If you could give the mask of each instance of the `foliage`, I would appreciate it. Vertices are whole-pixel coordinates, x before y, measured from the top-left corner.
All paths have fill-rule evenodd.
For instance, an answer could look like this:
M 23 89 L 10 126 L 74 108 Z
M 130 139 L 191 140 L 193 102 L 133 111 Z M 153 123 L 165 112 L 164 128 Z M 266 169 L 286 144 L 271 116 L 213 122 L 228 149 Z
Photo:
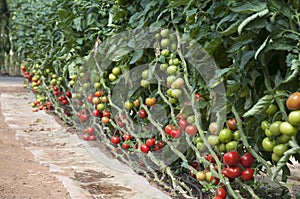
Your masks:
M 225 83 L 227 103 L 226 116 L 219 116 L 219 120 L 224 122 L 228 118 L 236 118 L 241 137 L 235 148 L 241 152 L 250 151 L 257 159 L 256 170 L 267 173 L 273 181 L 287 187 L 286 179 L 289 174 L 286 164 L 292 154 L 299 158 L 299 139 L 292 139 L 289 143 L 289 148 L 277 164 L 272 159 L 271 154 L 265 151 L 260 143 L 266 135 L 260 127 L 263 120 L 271 122 L 278 120 L 288 121 L 288 111 L 284 104 L 286 97 L 300 88 L 300 56 L 299 52 L 300 30 L 300 6 L 297 0 L 278 1 L 280 0 L 221 1 L 201 0 L 202 1 L 162 0 L 140 0 L 129 2 L 123 0 L 113 1 L 82 0 L 66 1 L 15 0 L 8 3 L 11 14 L 11 22 L 13 49 L 26 64 L 30 73 L 37 74 L 44 82 L 44 86 L 34 89 L 41 96 L 55 104 L 55 110 L 68 122 L 82 129 L 93 124 L 104 135 L 98 135 L 109 148 L 114 149 L 110 142 L 110 138 L 115 135 L 115 129 L 121 131 L 115 118 L 107 125 L 102 126 L 99 118 L 94 119 L 88 124 L 78 125 L 77 113 L 87 108 L 90 114 L 95 107 L 86 101 L 86 97 L 97 90 L 98 86 L 89 85 L 88 81 L 101 84 L 103 95 L 108 97 L 111 103 L 111 93 L 121 83 L 130 88 L 129 79 L 110 81 L 109 76 L 115 66 L 121 67 L 123 74 L 143 64 L 147 64 L 148 77 L 154 77 L 159 80 L 157 72 L 160 65 L 173 58 L 168 56 L 159 56 L 151 49 L 136 49 L 155 39 L 155 31 L 151 39 L 143 32 L 136 31 L 137 43 L 121 44 L 124 39 L 115 35 L 128 30 L 146 28 L 173 30 L 176 39 L 179 43 L 186 38 L 191 38 L 204 48 L 213 58 L 217 65 L 219 80 Z M 193 195 L 193 188 L 189 188 L 190 184 L 181 182 L 183 174 L 196 171 L 189 164 L 195 159 L 205 166 L 209 164 L 195 146 L 196 139 L 186 139 L 191 147 L 184 153 L 174 150 L 174 155 L 180 157 L 173 165 L 165 165 L 151 153 L 147 155 L 152 163 L 164 168 L 158 171 L 152 169 L 147 163 L 145 167 L 137 166 L 130 154 L 118 147 L 123 154 L 115 153 L 117 157 L 131 164 L 138 171 L 160 183 L 165 188 L 171 190 L 174 194 Z M 209 119 L 215 107 L 210 107 L 212 85 L 208 85 L 204 78 L 198 77 L 190 63 L 186 63 L 181 51 L 177 47 L 173 50 L 181 64 L 180 73 L 187 84 L 187 99 L 194 103 L 192 94 L 199 93 L 208 101 L 200 101 L 197 105 L 202 115 L 195 115 L 198 135 L 207 146 L 207 152 L 212 154 L 214 158 L 223 153 L 208 145 L 207 133 L 209 126 Z M 131 92 L 125 97 L 117 96 L 116 103 L 106 104 L 104 108 L 118 110 L 115 115 L 120 112 L 120 105 L 126 97 L 133 102 L 136 98 L 142 102 L 148 97 L 156 97 L 158 102 L 166 109 L 169 115 L 166 124 L 177 125 L 175 116 L 189 110 L 172 104 L 169 100 L 177 97 L 165 95 L 167 89 L 162 87 L 157 80 L 157 84 Z M 143 103 L 133 110 L 145 109 L 149 116 L 147 122 L 134 115 L 124 112 L 136 122 L 145 126 L 153 123 L 155 129 L 162 134 L 156 137 L 172 148 L 177 141 L 167 136 L 155 118 L 151 118 L 150 108 Z M 48 91 L 56 85 L 64 92 L 73 88 L 76 103 L 81 100 L 85 108 L 72 103 L 68 108 L 62 107 L 56 96 Z M 226 185 L 228 192 L 235 198 L 242 198 L 240 194 L 233 191 L 241 186 L 237 182 Z M 277 112 L 271 115 L 264 113 L 271 103 L 279 107 Z M 257 179 L 252 184 L 246 184 L 250 195 L 258 197 L 255 192 Z M 228 181 L 221 174 L 221 169 L 216 172 L 210 168 L 215 176 L 224 184 Z M 132 80 L 139 82 L 143 79 L 137 71 Z M 137 154 L 140 160 L 147 162 L 144 154 Z M 280 181 L 276 175 L 283 169 L 283 177 Z M 159 46 L 160 38 L 156 38 L 156 49 L 161 50 Z M 136 131 L 127 129 L 134 137 L 138 137 Z M 101 45 L 108 40 L 116 45 Z M 146 140 L 142 138 L 134 143 L 139 145 Z M 170 183 L 162 182 L 166 175 L 169 179 Z M 272 166 L 277 166 L 274 175 L 271 171 Z M 65 117 L 66 111 L 74 117 Z M 52 78 L 54 74 L 62 79 Z M 229 127 L 222 123 L 221 128 Z M 222 163 L 217 161 L 219 169 Z M 207 187 L 214 187 L 212 182 Z M 82 88 L 87 88 L 83 93 Z

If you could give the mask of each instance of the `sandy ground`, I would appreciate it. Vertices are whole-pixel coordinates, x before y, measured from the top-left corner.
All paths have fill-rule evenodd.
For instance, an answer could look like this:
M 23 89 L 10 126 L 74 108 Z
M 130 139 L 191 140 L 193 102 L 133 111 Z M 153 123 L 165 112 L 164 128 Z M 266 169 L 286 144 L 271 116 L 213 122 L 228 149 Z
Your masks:
M 4 120 L 1 107 L 0 105 L 0 158 L 1 156 L 0 165 L 0 198 L 23 198 L 23 199 L 58 198 L 70 198 L 70 196 L 60 181 L 49 172 L 49 168 L 41 165 L 35 161 L 32 153 L 24 148 L 23 144 L 15 139 L 15 131 L 8 127 Z M 0 94 L 13 92 L 15 94 L 25 93 L 25 90 L 21 88 L 6 88 L 0 87 Z
M 30 104 L 33 100 L 31 95 L 26 90 L 22 88 L 22 78 L 6 78 L 0 77 L 0 199 L 9 199 L 13 198 L 22 199 L 49 199 L 53 198 L 58 199 L 70 198 L 79 199 L 125 199 L 129 198 L 134 199 L 165 199 L 170 198 L 167 194 L 152 185 L 143 177 L 133 172 L 131 168 L 113 158 L 100 147 L 90 142 L 82 141 L 81 136 L 76 130 L 65 124 L 54 115 L 42 111 L 36 112 L 32 112 Z

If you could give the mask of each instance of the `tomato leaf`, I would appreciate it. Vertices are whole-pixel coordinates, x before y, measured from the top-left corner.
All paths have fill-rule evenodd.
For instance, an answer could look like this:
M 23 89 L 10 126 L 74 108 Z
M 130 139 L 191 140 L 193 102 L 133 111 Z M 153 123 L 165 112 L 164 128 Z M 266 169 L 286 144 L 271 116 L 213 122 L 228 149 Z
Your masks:
M 287 163 L 291 155 L 298 154 L 300 150 L 300 149 L 299 145 L 298 147 L 294 147 L 286 151 L 280 159 L 277 164 L 277 166 L 271 178 L 272 182 L 277 177 L 279 172 L 285 167 L 286 167 L 286 163 Z M 283 179 L 286 178 L 286 177 L 289 173 L 289 171 L 284 171 L 283 173 Z M 285 168 L 285 170 L 287 169 L 289 168 Z M 284 176 L 285 173 L 286 176 Z
M 247 18 L 239 25 L 238 30 L 238 34 L 241 34 L 244 27 L 252 21 L 259 17 L 262 17 L 269 13 L 269 10 L 267 9 L 265 9 L 261 11 L 252 15 Z
M 266 3 L 258 0 L 249 0 L 251 1 L 242 2 L 240 6 L 232 7 L 229 8 L 230 10 L 234 12 L 243 14 L 247 13 L 258 12 L 266 8 Z
M 269 104 L 272 103 L 273 99 L 274 99 L 273 95 L 266 95 L 260 99 L 259 100 L 252 108 L 245 113 L 244 112 L 243 117 L 246 117 L 255 115 L 262 112 L 262 111 L 266 109 Z
M 130 60 L 130 64 L 134 64 L 135 63 L 142 57 L 144 53 L 143 49 L 139 49 L 135 50 L 135 51 L 132 56 L 132 59 Z

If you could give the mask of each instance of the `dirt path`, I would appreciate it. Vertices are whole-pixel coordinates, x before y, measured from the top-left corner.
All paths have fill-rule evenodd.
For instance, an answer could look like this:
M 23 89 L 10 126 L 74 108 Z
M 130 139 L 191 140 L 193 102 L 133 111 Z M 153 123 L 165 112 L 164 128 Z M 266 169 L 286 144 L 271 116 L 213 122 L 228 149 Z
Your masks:
M 165 199 L 170 198 L 169 196 L 157 188 L 152 186 L 146 179 L 134 173 L 132 169 L 101 151 L 97 145 L 81 140 L 74 129 L 64 124 L 54 116 L 41 111 L 33 113 L 29 104 L 34 99 L 22 88 L 22 79 L 8 78 L 5 79 L 0 77 L 0 198 L 10 199 L 11 198 L 29 199 L 33 198 L 46 199 L 57 198 L 62 199 L 66 198 L 83 199 L 121 199 L 125 198 L 138 199 Z
M 20 142 L 15 139 L 15 131 L 8 127 L 4 120 L 1 107 L 0 105 L 0 177 L 0 198 L 36 199 L 45 198 L 62 198 L 70 198 L 69 194 L 64 187 L 61 182 L 50 173 L 48 168 L 39 164 L 39 163 L 34 160 L 34 157 L 30 151 L 26 150 Z M 6 88 L 0 86 L 0 94 L 8 93 L 12 92 L 16 94 L 20 94 L 25 92 L 23 88 L 13 87 Z

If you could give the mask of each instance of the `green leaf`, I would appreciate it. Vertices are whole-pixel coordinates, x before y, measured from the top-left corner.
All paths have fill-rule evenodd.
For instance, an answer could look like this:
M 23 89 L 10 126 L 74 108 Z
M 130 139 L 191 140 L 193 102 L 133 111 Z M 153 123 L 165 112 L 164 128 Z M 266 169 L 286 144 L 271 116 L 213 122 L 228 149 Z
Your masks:
M 295 147 L 293 148 L 292 148 L 286 151 L 280 159 L 277 164 L 275 171 L 274 171 L 272 176 L 271 179 L 273 182 L 276 177 L 277 177 L 279 172 L 280 172 L 280 170 L 286 166 L 286 164 L 290 158 L 291 155 L 298 154 L 300 151 L 300 147 Z
M 168 8 L 176 8 L 180 6 L 188 4 L 190 1 L 191 0 L 170 0 L 169 3 Z
M 241 60 L 240 67 L 241 68 L 243 69 L 246 64 L 254 57 L 255 53 L 255 51 L 244 51 L 242 54 Z
M 255 12 L 259 12 L 264 9 L 266 8 L 266 2 L 265 2 L 258 0 L 251 0 L 244 2 L 246 1 L 241 2 L 241 5 L 239 6 L 228 8 L 232 11 L 238 13 L 242 13 L 242 14 Z
M 58 8 L 57 14 L 58 12 L 58 16 L 62 19 L 66 19 L 69 15 L 69 12 L 67 10 L 60 8 L 59 10 Z
M 244 112 L 243 117 L 246 117 L 255 115 L 260 113 L 268 107 L 272 102 L 274 98 L 273 95 L 265 95 L 264 97 L 260 98 L 258 102 L 249 110 L 245 113 Z
M 293 71 L 286 79 L 281 82 L 283 84 L 288 83 L 295 79 L 297 76 L 298 78 L 298 76 L 300 72 L 300 60 L 294 60 L 296 59 L 292 60 L 291 72 L 292 71 Z
M 252 21 L 259 17 L 260 17 L 264 16 L 269 13 L 269 10 L 267 9 L 265 9 L 248 17 L 239 25 L 238 30 L 238 34 L 241 34 L 242 31 L 245 26 Z
M 144 53 L 143 49 L 140 49 L 136 50 L 133 54 L 131 61 L 130 59 L 130 64 L 134 64 L 135 63 L 142 57 Z

